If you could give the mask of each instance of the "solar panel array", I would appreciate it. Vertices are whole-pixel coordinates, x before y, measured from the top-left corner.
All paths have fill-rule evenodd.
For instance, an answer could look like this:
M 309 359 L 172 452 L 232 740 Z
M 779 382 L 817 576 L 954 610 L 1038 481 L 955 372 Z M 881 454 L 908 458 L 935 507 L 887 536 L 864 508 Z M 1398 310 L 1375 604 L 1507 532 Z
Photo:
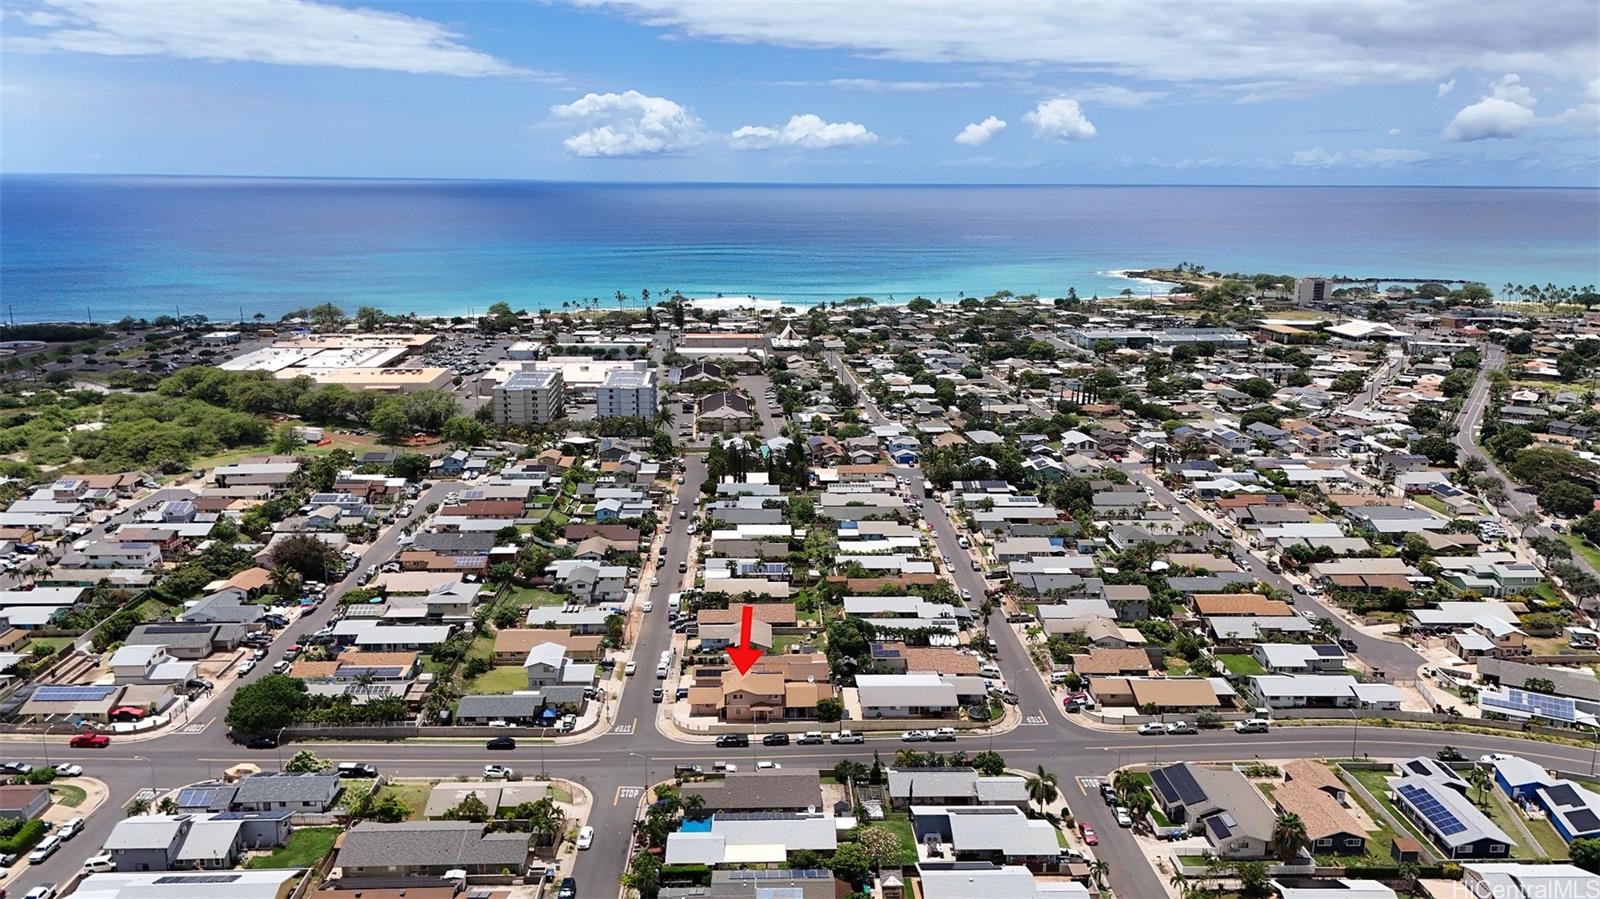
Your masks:
M 1480 697 L 1480 705 L 1484 708 L 1536 716 L 1569 723 L 1578 720 L 1574 701 L 1570 698 L 1546 695 L 1513 688 L 1509 688 L 1504 696 L 1493 694 L 1485 694 Z
M 1545 788 L 1545 792 L 1554 803 L 1564 808 L 1578 806 L 1584 804 L 1571 784 L 1559 783 Z
M 834 878 L 833 872 L 826 869 L 796 869 L 794 870 L 737 870 L 729 872 L 729 880 L 736 881 L 826 879 Z
M 1194 778 L 1191 770 L 1186 766 L 1181 765 L 1157 770 L 1151 773 L 1152 779 L 1166 796 L 1175 796 L 1186 805 L 1194 804 L 1205 800 L 1206 794 Z
M 238 874 L 180 874 L 157 877 L 150 883 L 157 884 L 234 883 L 242 877 Z
M 1591 833 L 1600 828 L 1600 817 L 1594 812 L 1587 809 L 1580 809 L 1566 814 L 1567 821 L 1572 825 L 1575 837 Z
M 1438 833 L 1447 836 L 1463 832 L 1467 829 L 1455 815 L 1445 807 L 1429 792 L 1415 785 L 1403 784 L 1397 787 L 1397 791 L 1421 814 Z
M 112 685 L 80 685 L 76 686 L 58 685 L 46 685 L 37 687 L 32 695 L 34 701 L 53 702 L 84 701 L 94 701 L 101 700 L 116 692 L 118 688 Z
M 215 803 L 220 792 L 219 788 L 211 787 L 209 788 L 185 788 L 179 791 L 177 801 L 179 808 L 208 808 Z

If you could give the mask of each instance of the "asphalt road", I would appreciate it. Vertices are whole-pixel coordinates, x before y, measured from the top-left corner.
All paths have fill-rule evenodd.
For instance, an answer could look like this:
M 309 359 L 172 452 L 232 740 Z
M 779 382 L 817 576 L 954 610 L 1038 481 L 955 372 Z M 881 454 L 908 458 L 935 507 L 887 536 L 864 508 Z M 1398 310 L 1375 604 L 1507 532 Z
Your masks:
M 901 745 L 892 734 L 855 747 L 786 746 L 728 750 L 670 739 L 655 728 L 650 663 L 668 643 L 666 598 L 682 582 L 676 566 L 688 557 L 691 541 L 675 510 L 689 507 L 704 476 L 703 458 L 690 456 L 674 513 L 660 585 L 648 591 L 655 610 L 644 617 L 635 649 L 641 673 L 629 679 L 605 733 L 586 741 L 560 745 L 525 741 L 514 752 L 485 752 L 480 742 L 326 742 L 307 745 L 328 759 L 373 762 L 387 775 L 474 776 L 487 761 L 572 779 L 592 791 L 594 803 L 589 822 L 598 832 L 594 848 L 578 854 L 575 871 L 582 896 L 610 896 L 623 873 L 634 815 L 645 786 L 670 777 L 673 764 L 772 759 L 794 768 L 826 768 L 845 757 L 868 761 L 876 750 L 890 756 Z M 1063 796 L 1078 819 L 1093 826 L 1102 838 L 1096 854 L 1111 866 L 1111 886 L 1122 897 L 1157 897 L 1164 889 L 1129 835 L 1117 826 L 1095 792 L 1076 778 L 1103 776 L 1121 764 L 1366 755 L 1391 759 L 1435 752 L 1444 740 L 1434 731 L 1335 726 L 1275 728 L 1269 734 L 1242 736 L 1226 731 L 1179 737 L 1147 737 L 1086 727 L 1060 711 L 1011 628 L 998 617 L 988 623 L 1007 684 L 1017 695 L 1024 724 L 1006 734 L 962 736 L 954 748 L 973 753 L 990 748 L 1004 755 L 1010 767 L 1028 771 L 1041 767 L 1058 775 Z M 65 880 L 107 837 L 123 806 L 145 788 L 167 789 L 218 775 L 228 766 L 247 760 L 268 769 L 297 748 L 292 744 L 281 753 L 246 750 L 227 740 L 222 722 L 231 684 L 185 728 L 142 742 L 114 742 L 105 750 L 70 749 L 59 743 L 8 743 L 4 756 L 34 762 L 71 760 L 108 784 L 112 800 L 91 818 L 85 832 L 37 869 L 30 869 L 5 886 L 20 891 L 38 884 Z M 1579 773 L 1594 770 L 1592 750 L 1505 737 L 1452 734 L 1447 739 L 1464 753 L 1515 752 L 1552 768 Z M 955 530 L 939 503 L 921 495 L 920 473 L 911 468 L 911 494 L 938 535 L 938 549 L 952 560 L 953 578 L 980 603 L 984 584 L 956 542 Z M 352 575 L 330 590 L 330 598 L 278 638 L 281 647 L 327 622 L 341 594 L 352 587 L 366 565 L 387 560 L 400 534 L 396 526 L 369 549 Z M 1400 645 L 1355 635 L 1361 652 L 1398 671 L 1415 656 Z M 442 482 L 417 501 L 417 514 L 457 485 Z M 1252 566 L 1258 577 L 1289 590 L 1287 582 Z M 881 423 L 883 417 L 869 405 L 868 418 Z M 1163 495 L 1188 517 L 1193 511 Z

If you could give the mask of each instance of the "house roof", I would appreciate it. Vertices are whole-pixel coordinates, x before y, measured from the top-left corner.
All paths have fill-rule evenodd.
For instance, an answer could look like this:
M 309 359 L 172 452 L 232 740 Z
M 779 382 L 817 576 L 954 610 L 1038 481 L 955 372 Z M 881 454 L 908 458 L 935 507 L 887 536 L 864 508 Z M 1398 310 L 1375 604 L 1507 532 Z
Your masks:
M 241 779 L 235 798 L 236 803 L 243 803 L 331 800 L 339 788 L 339 777 L 334 773 L 320 773 L 291 774 L 283 773 L 260 773 Z
M 1308 839 L 1313 841 L 1340 835 L 1365 836 L 1365 830 L 1339 802 L 1327 793 L 1310 784 L 1300 781 L 1291 781 L 1278 786 L 1272 797 L 1282 811 L 1297 814 L 1304 822 Z
M 485 832 L 485 825 L 480 823 L 449 821 L 416 821 L 391 824 L 363 821 L 344 833 L 337 861 L 341 867 L 442 867 L 475 866 L 504 867 L 519 871 L 527 857 L 529 834 L 510 832 Z
M 815 773 L 793 773 L 784 771 L 731 772 L 723 781 L 709 781 L 683 786 L 685 795 L 702 795 L 705 800 L 705 809 L 709 811 L 732 810 L 813 810 L 822 808 L 822 797 L 819 778 Z

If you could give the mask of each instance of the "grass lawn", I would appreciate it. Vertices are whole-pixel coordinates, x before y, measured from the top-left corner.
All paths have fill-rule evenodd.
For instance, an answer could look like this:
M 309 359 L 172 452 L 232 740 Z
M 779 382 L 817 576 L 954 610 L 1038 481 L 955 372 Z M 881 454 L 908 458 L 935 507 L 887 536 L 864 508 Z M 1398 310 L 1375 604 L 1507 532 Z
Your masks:
M 1513 819 L 1513 813 L 1503 796 L 1495 788 L 1484 792 L 1484 800 L 1480 803 L 1476 802 L 1476 789 L 1470 794 L 1480 810 L 1484 811 L 1498 827 L 1511 837 L 1516 845 L 1512 853 L 1513 857 L 1524 859 L 1535 859 L 1541 857 L 1538 847 L 1526 846 L 1522 833 Z
M 782 635 L 774 637 L 771 651 L 776 654 L 780 654 L 788 652 L 790 647 L 798 643 L 803 643 L 805 639 L 805 635 Z
M 1564 602 L 1551 585 L 1547 582 L 1541 582 L 1535 590 L 1535 594 L 1542 600 L 1548 603 L 1558 604 Z
M 1186 660 L 1176 655 L 1170 654 L 1163 658 L 1166 671 L 1169 676 L 1182 676 L 1189 673 L 1189 665 Z
M 1229 672 L 1242 677 L 1246 676 L 1264 674 L 1266 670 L 1251 655 L 1235 653 L 1218 654 L 1217 658 Z
M 295 829 L 290 835 L 285 845 L 276 849 L 268 855 L 250 859 L 246 868 L 309 868 L 329 852 L 342 829 L 337 827 L 308 827 Z
M 467 680 L 463 688 L 467 694 L 504 694 L 527 689 L 527 675 L 521 666 L 497 666 L 481 676 Z
M 551 798 L 558 803 L 562 803 L 571 804 L 574 800 L 572 792 L 565 788 L 552 784 L 548 791 Z
M 376 781 L 372 779 L 342 779 L 341 789 L 338 794 L 336 804 L 339 810 L 347 812 L 357 803 L 366 797 L 371 793 Z
M 1338 773 L 1347 778 L 1352 778 L 1364 786 L 1384 809 L 1406 828 L 1406 832 L 1424 845 L 1432 845 L 1431 841 L 1423 834 L 1403 815 L 1397 810 L 1388 796 L 1389 788 L 1385 780 L 1386 771 L 1374 770 L 1355 770 L 1341 767 Z M 1368 812 L 1375 822 L 1386 823 L 1386 819 L 1375 809 L 1367 807 Z M 1350 794 L 1366 808 L 1365 798 L 1353 790 Z M 1386 843 L 1382 848 L 1386 857 L 1388 848 Z M 1373 843 L 1369 839 L 1369 847 Z
M 1151 799 L 1156 799 L 1151 791 L 1153 787 L 1152 777 L 1146 772 L 1129 772 L 1128 776 L 1135 782 L 1141 785 L 1147 793 L 1151 793 Z M 1152 804 L 1151 818 L 1159 827 L 1170 827 L 1171 823 L 1163 813 L 1159 801 Z
M 917 843 L 912 825 L 908 819 L 899 816 L 891 811 L 883 820 L 870 822 L 871 826 L 881 827 L 894 833 L 900 842 L 903 851 L 914 857 L 916 853 Z
M 46 646 L 59 651 L 64 647 L 70 646 L 76 638 L 69 636 L 36 636 L 29 638 L 26 644 L 30 651 L 33 646 Z
M 1524 820 L 1526 825 L 1537 841 L 1545 856 L 1552 860 L 1565 860 L 1569 858 L 1569 847 L 1548 820 L 1541 818 Z
M 384 786 L 378 796 L 396 795 L 409 808 L 408 820 L 418 820 L 423 818 L 426 805 L 431 789 L 430 784 L 410 783 L 391 783 Z
M 1439 513 L 1448 517 L 1455 517 L 1449 509 L 1444 502 L 1433 496 L 1423 495 L 1418 494 L 1412 497 L 1417 502 Z
M 1591 566 L 1600 567 L 1600 551 L 1590 546 L 1581 538 L 1569 533 L 1562 533 L 1561 538 L 1574 552 L 1588 562 Z
M 77 808 L 86 800 L 87 795 L 85 790 L 77 786 L 69 784 L 53 784 L 48 788 L 57 801 L 68 807 Z
M 171 608 L 164 603 L 154 599 L 148 599 L 136 605 L 135 609 L 145 621 L 151 621 L 159 618 L 168 613 Z
M 565 604 L 565 598 L 549 591 L 535 588 L 523 587 L 512 587 L 501 604 L 523 608 L 553 606 L 559 606 Z

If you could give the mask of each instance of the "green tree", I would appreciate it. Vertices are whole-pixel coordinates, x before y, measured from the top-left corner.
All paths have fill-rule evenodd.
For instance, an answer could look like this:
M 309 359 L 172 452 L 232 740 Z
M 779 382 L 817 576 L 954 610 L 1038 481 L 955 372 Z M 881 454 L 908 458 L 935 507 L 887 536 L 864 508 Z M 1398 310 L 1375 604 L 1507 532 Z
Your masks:
M 232 698 L 224 721 L 233 731 L 245 734 L 261 734 L 274 732 L 295 722 L 308 703 L 304 681 L 278 674 L 271 674 L 238 688 Z
M 367 417 L 367 424 L 388 443 L 396 443 L 410 435 L 412 429 L 410 420 L 407 414 L 404 402 L 399 397 L 393 397 L 382 400 L 374 407 Z
M 872 863 L 863 847 L 855 843 L 845 843 L 838 846 L 828 866 L 836 875 L 858 889 L 864 884 L 872 867 Z
M 828 723 L 837 722 L 842 719 L 844 712 L 844 705 L 842 700 L 836 697 L 825 697 L 817 700 L 816 713 L 819 722 Z
M 342 570 L 342 562 L 337 551 L 327 542 L 311 534 L 290 534 L 274 543 L 270 555 L 271 566 L 275 569 L 280 567 L 298 574 L 302 580 L 318 580 L 332 584 L 333 575 Z
M 284 771 L 292 773 L 314 773 L 328 770 L 332 763 L 319 757 L 311 750 L 307 749 L 298 751 L 284 766 Z
M 992 751 L 983 751 L 974 756 L 971 764 L 982 776 L 999 776 L 1004 773 L 1005 765 L 1003 757 Z
M 1056 774 L 1046 771 L 1042 765 L 1036 767 L 1036 774 L 1026 780 L 1028 793 L 1031 800 L 1039 804 L 1041 816 L 1047 805 L 1055 801 L 1059 797 L 1058 780 Z
M 180 809 L 175 799 L 170 795 L 162 797 L 156 808 L 156 813 L 163 815 L 175 815 L 179 813 Z
M 1552 514 L 1566 517 L 1585 515 L 1594 511 L 1595 492 L 1588 487 L 1570 480 L 1559 480 L 1549 484 L 1539 491 L 1538 500 L 1539 506 Z
M 1573 864 L 1589 872 L 1600 874 L 1600 838 L 1581 838 L 1573 841 L 1569 846 L 1570 857 Z
M 444 440 L 458 447 L 469 447 L 486 443 L 492 435 L 488 426 L 474 418 L 463 416 L 454 416 L 445 421 L 440 433 Z
M 456 820 L 476 822 L 480 823 L 489 819 L 489 811 L 485 803 L 474 791 L 466 795 L 456 806 L 446 811 L 443 817 L 447 820 Z
M 1431 464 L 1438 466 L 1455 466 L 1457 457 L 1458 447 L 1447 438 L 1434 435 L 1430 435 L 1415 440 L 1411 445 L 1412 451 L 1420 455 L 1427 457 Z
M 896 834 L 884 827 L 864 826 L 856 828 L 856 840 L 865 852 L 874 870 L 881 870 L 886 867 L 897 867 L 914 862 L 914 858 L 908 859 L 905 850 Z
M 661 873 L 662 863 L 659 856 L 648 852 L 641 852 L 635 855 L 628 871 L 623 874 L 622 883 L 638 892 L 643 899 L 654 899 L 658 895 L 661 884 Z
M 1307 841 L 1306 825 L 1296 813 L 1286 812 L 1278 816 L 1274 824 L 1271 840 L 1273 851 L 1280 861 L 1286 862 L 1294 858 L 1301 848 Z

